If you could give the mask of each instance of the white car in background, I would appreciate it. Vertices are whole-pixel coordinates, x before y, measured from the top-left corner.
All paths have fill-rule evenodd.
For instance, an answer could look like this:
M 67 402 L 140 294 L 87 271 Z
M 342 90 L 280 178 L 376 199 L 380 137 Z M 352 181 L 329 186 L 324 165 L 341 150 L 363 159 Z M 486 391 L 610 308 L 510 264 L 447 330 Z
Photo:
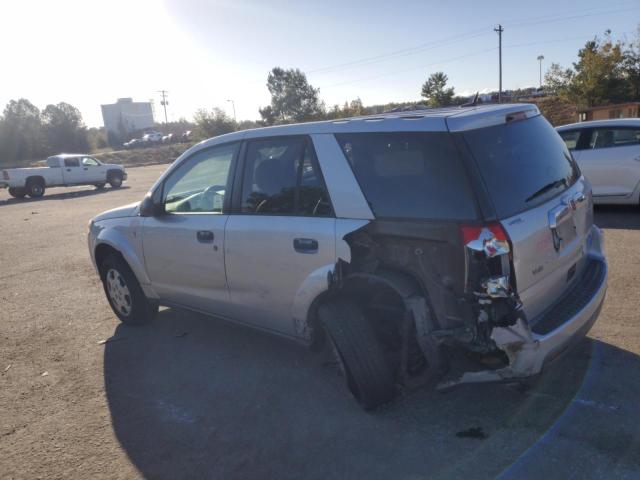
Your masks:
M 615 119 L 575 123 L 556 128 L 585 176 L 592 183 L 594 203 L 640 205 L 640 119 Z
M 154 143 L 161 142 L 163 137 L 163 133 L 152 131 L 154 132 L 149 132 L 145 134 L 142 138 L 143 141 L 148 142 Z

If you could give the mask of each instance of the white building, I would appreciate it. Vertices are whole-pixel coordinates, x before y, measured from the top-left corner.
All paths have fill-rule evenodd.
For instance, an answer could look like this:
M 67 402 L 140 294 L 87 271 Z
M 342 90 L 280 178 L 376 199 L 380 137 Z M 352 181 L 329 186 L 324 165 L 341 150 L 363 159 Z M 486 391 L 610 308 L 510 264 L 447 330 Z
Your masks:
M 105 129 L 109 132 L 119 137 L 137 131 L 153 127 L 154 122 L 152 106 L 150 102 L 135 102 L 130 98 L 120 98 L 113 104 L 101 105 L 102 113 Z

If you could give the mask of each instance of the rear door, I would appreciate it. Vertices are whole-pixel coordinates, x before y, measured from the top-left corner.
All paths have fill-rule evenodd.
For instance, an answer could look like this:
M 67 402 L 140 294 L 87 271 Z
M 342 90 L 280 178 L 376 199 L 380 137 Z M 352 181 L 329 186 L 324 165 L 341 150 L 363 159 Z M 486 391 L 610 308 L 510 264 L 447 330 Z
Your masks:
M 589 186 L 583 179 L 564 142 L 541 115 L 530 119 L 512 121 L 501 125 L 469 131 L 464 134 L 476 160 L 497 214 L 512 243 L 516 285 L 526 313 L 531 319 L 552 304 L 579 275 L 585 264 L 586 238 L 592 224 Z
M 584 148 L 579 150 L 579 155 L 576 159 L 583 173 L 592 184 L 595 197 L 626 197 L 632 194 L 640 181 L 640 128 L 626 127 L 610 127 L 606 128 L 594 128 L 589 130 L 584 141 Z
M 64 183 L 67 185 L 81 184 L 85 182 L 86 177 L 86 173 L 81 165 L 80 161 L 80 157 L 71 157 L 64 159 L 63 175 Z
M 234 191 L 234 212 L 229 218 L 225 232 L 225 252 L 227 275 L 234 319 L 287 335 L 295 335 L 292 309 L 296 296 L 309 276 L 318 269 L 335 263 L 335 219 L 311 141 L 305 135 L 252 140 L 247 143 L 243 171 L 236 182 L 239 188 Z

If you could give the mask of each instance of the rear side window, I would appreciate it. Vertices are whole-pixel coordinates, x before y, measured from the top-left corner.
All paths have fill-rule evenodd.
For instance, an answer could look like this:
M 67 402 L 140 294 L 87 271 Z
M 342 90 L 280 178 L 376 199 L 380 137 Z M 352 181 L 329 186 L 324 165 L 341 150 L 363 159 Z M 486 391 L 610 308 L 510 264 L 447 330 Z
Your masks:
M 589 145 L 589 148 L 594 149 L 636 145 L 640 144 L 640 129 L 626 128 L 620 128 L 616 129 L 609 128 L 605 129 L 594 129 L 592 132 Z
M 251 141 L 248 145 L 244 169 L 242 211 L 244 213 L 275 215 L 325 216 L 332 216 L 332 210 L 328 195 L 315 160 L 314 154 L 305 137 L 285 137 Z
M 64 161 L 65 167 L 78 167 L 80 166 L 80 162 L 79 158 L 66 158 Z
M 573 184 L 580 174 L 563 140 L 541 115 L 533 118 L 465 132 L 464 136 L 478 164 L 480 172 L 495 206 L 499 218 L 506 218 L 548 200 Z
M 404 132 L 400 133 L 367 133 L 337 134 L 336 138 L 349 162 L 374 214 L 380 218 L 401 218 L 471 220 L 477 217 L 475 203 L 461 159 L 449 133 L 416 133 Z

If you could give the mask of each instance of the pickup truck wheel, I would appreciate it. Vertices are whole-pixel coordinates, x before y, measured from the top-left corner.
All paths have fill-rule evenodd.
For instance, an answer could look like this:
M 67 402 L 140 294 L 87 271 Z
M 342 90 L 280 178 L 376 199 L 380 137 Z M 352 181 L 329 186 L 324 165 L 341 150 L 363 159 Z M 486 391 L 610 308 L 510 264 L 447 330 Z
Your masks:
M 386 360 L 380 345 L 371 326 L 356 303 L 346 299 L 335 299 L 321 305 L 318 312 L 321 321 L 326 331 L 329 342 L 334 348 L 334 352 L 347 381 L 348 388 L 356 399 L 365 410 L 370 410 L 390 402 L 396 395 L 396 387 L 393 374 Z
M 127 263 L 118 255 L 112 254 L 105 259 L 100 268 L 105 293 L 112 309 L 121 321 L 128 325 L 141 325 L 150 322 L 158 312 L 158 304 L 146 297 L 139 283 Z
M 45 192 L 45 183 L 38 179 L 28 180 L 26 187 L 26 193 L 32 198 L 38 198 L 43 196 Z
M 112 188 L 120 188 L 122 184 L 123 180 L 123 177 L 121 173 L 114 173 L 109 176 L 108 182 Z
M 25 188 L 19 187 L 9 187 L 8 192 L 9 194 L 15 198 L 24 198 L 26 194 L 26 192 Z

